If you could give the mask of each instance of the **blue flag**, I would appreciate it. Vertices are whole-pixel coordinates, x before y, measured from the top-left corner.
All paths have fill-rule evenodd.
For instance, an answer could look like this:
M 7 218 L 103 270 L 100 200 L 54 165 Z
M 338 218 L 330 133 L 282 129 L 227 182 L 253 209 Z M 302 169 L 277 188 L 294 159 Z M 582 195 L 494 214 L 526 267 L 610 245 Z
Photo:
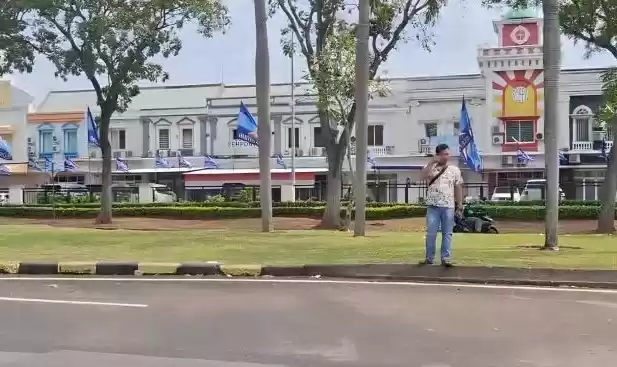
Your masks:
M 516 153 L 517 161 L 522 164 L 527 164 L 532 161 L 534 160 L 534 158 L 527 154 L 522 148 L 519 143 L 516 139 L 512 137 L 512 138 L 515 142 L 517 146 L 517 151 Z
M 608 148 L 608 144 L 605 137 L 603 137 L 601 145 L 601 156 L 607 163 L 609 162 L 610 154 L 610 149 Z
M 237 139 L 245 141 L 252 145 L 258 145 L 257 122 L 245 105 L 241 102 L 240 110 L 238 115 L 237 122 Z
M 127 161 L 121 158 L 116 158 L 116 170 L 118 171 L 125 172 L 130 172 Z
M 282 154 L 280 153 L 279 152 L 276 156 L 276 161 L 277 165 L 278 165 L 284 169 L 287 169 L 287 166 L 285 162 Z
M 186 160 L 183 156 L 179 156 L 178 160 L 178 164 L 179 168 L 192 168 L 192 164 Z
M 30 157 L 28 161 L 28 168 L 30 168 L 39 171 L 43 171 L 37 161 L 32 157 Z
M 95 120 L 93 116 L 89 107 L 88 106 L 86 113 L 86 121 L 88 137 L 88 143 L 90 146 L 99 147 L 100 149 L 99 129 L 98 125 Z
M 467 110 L 465 101 L 463 98 L 461 109 L 460 121 L 459 122 L 460 126 L 459 141 L 459 153 L 461 158 L 465 161 L 468 168 L 476 172 L 480 173 L 482 170 L 483 163 L 481 154 L 476 145 L 471 124 L 471 120 Z
M 53 172 L 55 169 L 53 160 L 50 158 L 45 158 L 44 167 L 45 171 L 54 173 Z
M 367 152 L 367 163 L 369 163 L 371 167 L 371 169 L 375 169 L 376 167 L 376 163 L 375 159 L 371 156 L 370 152 Z
M 10 166 L 8 166 L 4 164 L 0 164 L 0 175 L 6 176 L 10 176 L 11 175 L 11 171 L 9 167 Z
M 157 156 L 155 160 L 155 167 L 158 168 L 168 168 L 170 167 L 170 163 L 169 162 L 166 158 L 158 156 Z
M 13 160 L 11 149 L 7 141 L 0 137 L 0 159 L 7 160 Z
M 75 162 L 68 158 L 64 160 L 64 170 L 68 172 L 72 172 L 76 171 L 79 167 L 78 166 Z
M 209 156 L 205 156 L 204 159 L 204 168 L 219 168 L 219 164 L 211 157 Z

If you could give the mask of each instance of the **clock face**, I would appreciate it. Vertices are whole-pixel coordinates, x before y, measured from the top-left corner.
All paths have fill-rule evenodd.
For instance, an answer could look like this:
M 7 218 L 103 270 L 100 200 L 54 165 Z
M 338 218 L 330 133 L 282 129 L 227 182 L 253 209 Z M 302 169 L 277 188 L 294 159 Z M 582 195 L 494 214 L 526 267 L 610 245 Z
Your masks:
M 519 25 L 512 30 L 510 34 L 510 40 L 517 45 L 522 45 L 528 42 L 530 38 L 531 34 L 529 30 L 525 27 L 521 25 Z

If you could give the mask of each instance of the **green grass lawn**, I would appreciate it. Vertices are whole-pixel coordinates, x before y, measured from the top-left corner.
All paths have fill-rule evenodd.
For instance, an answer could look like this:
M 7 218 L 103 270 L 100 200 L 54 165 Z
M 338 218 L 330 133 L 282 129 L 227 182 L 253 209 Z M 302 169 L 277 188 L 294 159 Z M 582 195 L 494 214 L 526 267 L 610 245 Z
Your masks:
M 130 260 L 152 262 L 217 261 L 229 264 L 268 264 L 418 262 L 424 255 L 424 237 L 422 233 L 412 232 L 386 232 L 372 233 L 363 238 L 354 238 L 346 232 L 308 231 L 281 231 L 273 233 L 265 233 L 243 231 L 237 232 L 226 230 L 141 231 L 59 228 L 31 225 L 9 225 L 0 227 L 0 259 L 6 261 L 43 260 L 71 261 L 104 260 Z M 559 237 L 563 248 L 559 253 L 550 253 L 524 247 L 543 244 L 543 235 L 533 234 L 510 234 L 490 235 L 456 234 L 454 238 L 454 260 L 461 265 L 482 265 L 524 267 L 591 268 L 617 269 L 617 238 L 609 236 L 588 235 Z M 581 247 L 576 250 L 568 247 Z

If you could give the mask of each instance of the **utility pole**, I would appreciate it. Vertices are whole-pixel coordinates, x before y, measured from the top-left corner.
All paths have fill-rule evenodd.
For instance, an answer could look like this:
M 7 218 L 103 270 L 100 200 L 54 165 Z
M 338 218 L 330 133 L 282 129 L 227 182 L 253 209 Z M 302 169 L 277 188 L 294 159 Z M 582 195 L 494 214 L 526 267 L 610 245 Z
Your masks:
M 291 153 L 292 154 L 291 161 L 291 172 L 292 178 L 291 182 L 292 186 L 292 201 L 296 201 L 296 169 L 295 165 L 296 149 L 296 133 L 295 135 L 296 127 L 295 98 L 295 78 L 294 67 L 295 45 L 295 37 L 293 32 L 291 32 L 291 100 L 291 146 L 292 144 Z
M 260 196 L 262 227 L 262 232 L 270 232 L 272 229 L 272 198 L 270 162 L 271 152 L 270 103 L 270 72 L 267 27 L 267 23 L 268 17 L 265 0 L 255 0 L 256 50 L 255 66 L 256 82 L 256 93 L 258 109 L 258 123 L 260 186 Z
M 543 0 L 544 23 L 543 27 L 544 49 L 544 118 L 545 152 L 546 185 L 545 206 L 545 243 L 544 248 L 550 250 L 558 250 L 559 186 L 559 162 L 558 143 L 557 139 L 559 130 L 558 101 L 559 95 L 559 76 L 561 68 L 561 44 L 559 22 L 559 0 Z
M 356 171 L 354 187 L 355 200 L 356 208 L 355 213 L 354 236 L 365 236 L 366 222 L 366 189 L 368 133 L 368 107 L 369 51 L 368 47 L 369 39 L 369 30 L 370 0 L 360 0 L 359 7 L 359 19 L 356 31 L 356 62 L 355 85 L 356 117 Z M 348 129 L 348 134 L 351 134 L 351 129 Z

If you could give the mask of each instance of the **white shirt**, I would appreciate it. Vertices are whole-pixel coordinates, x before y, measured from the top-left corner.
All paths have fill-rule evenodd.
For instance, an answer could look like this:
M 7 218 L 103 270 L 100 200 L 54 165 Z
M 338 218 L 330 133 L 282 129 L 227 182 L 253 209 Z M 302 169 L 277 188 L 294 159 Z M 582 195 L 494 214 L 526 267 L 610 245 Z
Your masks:
M 451 208 L 455 208 L 454 187 L 456 185 L 464 184 L 459 167 L 448 165 L 445 171 L 433 184 L 428 187 L 425 201 L 426 205 L 431 206 Z M 431 171 L 429 177 L 435 177 L 444 168 L 435 166 Z

